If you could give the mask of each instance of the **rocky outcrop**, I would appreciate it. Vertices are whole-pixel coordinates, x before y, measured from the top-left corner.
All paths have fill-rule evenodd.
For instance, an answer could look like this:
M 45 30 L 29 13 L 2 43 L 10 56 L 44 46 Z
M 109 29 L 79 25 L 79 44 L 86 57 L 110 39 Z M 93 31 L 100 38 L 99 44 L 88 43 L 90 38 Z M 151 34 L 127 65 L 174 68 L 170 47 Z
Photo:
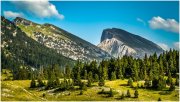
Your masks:
M 105 51 L 106 51 L 111 55 L 115 57 L 122 57 L 124 55 L 131 55 L 138 58 L 142 58 L 145 54 L 145 53 L 149 55 L 150 55 L 156 52 L 157 54 L 163 52 L 163 49 L 156 44 L 148 40 L 137 35 L 135 35 L 121 29 L 113 28 L 111 29 L 107 29 L 103 30 L 103 32 L 101 38 L 101 42 L 102 43 L 98 44 L 98 48 L 99 47 Z

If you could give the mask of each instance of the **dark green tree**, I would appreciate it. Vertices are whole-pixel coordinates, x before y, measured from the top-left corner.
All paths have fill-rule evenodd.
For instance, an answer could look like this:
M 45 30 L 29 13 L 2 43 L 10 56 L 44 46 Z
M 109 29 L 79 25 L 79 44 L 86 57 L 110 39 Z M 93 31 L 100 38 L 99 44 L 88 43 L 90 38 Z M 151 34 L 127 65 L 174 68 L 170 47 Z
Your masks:
M 80 90 L 87 90 L 87 87 L 85 83 L 83 82 L 81 82 L 80 86 Z
M 174 91 L 175 90 L 175 86 L 172 82 L 169 88 L 169 91 Z
M 36 86 L 41 87 L 45 86 L 45 85 L 41 78 L 38 78 L 37 82 L 38 80 L 38 85 Z
M 109 95 L 109 97 L 113 97 L 114 95 L 112 88 L 110 88 Z
M 158 101 L 162 101 L 160 97 L 159 96 Z
M 35 82 L 34 77 L 31 81 L 30 88 L 35 88 L 36 86 L 36 80 Z
M 127 92 L 127 97 L 131 97 L 130 91 L 128 89 Z
M 88 85 L 86 86 L 91 87 L 91 85 L 93 81 L 93 79 L 92 72 L 89 72 L 88 77 Z
M 132 78 L 129 78 L 127 85 L 131 87 L 133 87 L 133 82 Z
M 124 96 L 124 92 L 122 92 L 121 97 L 121 99 L 124 99 L 125 95 Z
M 100 86 L 104 86 L 105 84 L 105 82 L 103 78 L 102 77 L 99 81 L 98 85 Z
M 135 98 L 138 98 L 139 94 L 137 90 L 135 90 L 134 95 Z
M 99 78 L 98 74 L 95 74 L 94 80 L 96 83 L 99 79 Z
M 115 72 L 112 72 L 111 75 L 111 80 L 115 80 L 116 79 L 116 75 Z

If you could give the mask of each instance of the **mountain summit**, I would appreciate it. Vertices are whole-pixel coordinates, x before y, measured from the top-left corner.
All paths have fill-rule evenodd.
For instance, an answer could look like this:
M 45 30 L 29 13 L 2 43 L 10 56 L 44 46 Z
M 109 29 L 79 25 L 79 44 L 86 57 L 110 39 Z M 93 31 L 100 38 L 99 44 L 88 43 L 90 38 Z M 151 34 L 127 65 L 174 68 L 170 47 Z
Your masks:
M 145 54 L 146 52 L 149 55 L 154 53 L 156 52 L 157 54 L 163 52 L 163 49 L 156 44 L 144 38 L 137 35 L 132 34 L 124 30 L 116 28 L 111 28 L 113 29 L 107 29 L 103 30 L 101 38 L 101 43 L 97 46 L 106 51 L 110 54 L 115 57 L 122 57 L 124 55 L 131 55 L 138 58 L 142 58 Z

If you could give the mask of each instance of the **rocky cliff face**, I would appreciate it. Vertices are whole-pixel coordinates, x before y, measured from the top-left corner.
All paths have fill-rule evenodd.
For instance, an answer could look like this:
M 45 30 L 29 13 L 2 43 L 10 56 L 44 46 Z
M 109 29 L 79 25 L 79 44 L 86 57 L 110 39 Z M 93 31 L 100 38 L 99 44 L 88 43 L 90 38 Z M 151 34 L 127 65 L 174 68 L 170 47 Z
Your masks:
M 156 44 L 148 40 L 137 35 L 135 35 L 123 30 L 115 28 L 111 28 L 113 29 L 105 29 L 102 34 L 101 39 L 101 43 L 97 46 L 104 50 L 108 52 L 111 55 L 115 57 L 122 57 L 124 55 L 131 55 L 138 58 L 142 58 L 145 54 L 146 52 L 149 55 L 155 53 L 159 53 L 163 52 L 163 49 Z
M 56 51 L 64 56 L 65 56 L 74 60 L 78 60 L 77 59 L 88 61 L 89 60 L 100 60 L 106 58 L 110 58 L 111 56 L 106 52 L 102 50 L 96 46 L 74 35 L 62 29 L 51 24 L 38 24 L 28 20 L 19 17 L 14 20 L 14 23 L 31 38 L 49 48 L 56 50 Z

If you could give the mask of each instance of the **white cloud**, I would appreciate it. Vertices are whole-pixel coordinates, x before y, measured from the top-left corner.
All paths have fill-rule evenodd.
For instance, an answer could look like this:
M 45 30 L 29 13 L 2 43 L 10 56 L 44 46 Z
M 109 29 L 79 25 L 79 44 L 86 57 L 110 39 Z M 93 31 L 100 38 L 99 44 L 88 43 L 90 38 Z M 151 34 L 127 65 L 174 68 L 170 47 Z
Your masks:
M 169 49 L 168 45 L 167 45 L 163 43 L 158 43 L 159 46 L 164 50 L 169 50 Z
M 140 18 L 137 18 L 137 21 L 143 23 L 144 27 L 146 25 L 145 21 Z
M 153 29 L 162 29 L 168 31 L 174 32 L 179 34 L 179 23 L 174 19 L 164 19 L 158 16 L 159 17 L 153 17 L 149 22 L 150 27 Z
M 180 42 L 176 42 L 172 45 L 174 45 L 175 49 L 179 50 L 179 48 Z
M 7 18 L 11 18 L 22 17 L 24 16 L 23 13 L 16 12 L 10 11 L 5 11 L 3 12 L 5 17 Z
M 27 10 L 26 11 L 35 15 L 41 18 L 55 17 L 60 19 L 64 19 L 64 15 L 60 14 L 56 8 L 55 5 L 51 4 L 53 3 L 48 2 L 48 0 L 36 0 L 38 1 L 34 0 L 30 0 L 32 1 L 12 1 L 16 6 L 23 10 Z

